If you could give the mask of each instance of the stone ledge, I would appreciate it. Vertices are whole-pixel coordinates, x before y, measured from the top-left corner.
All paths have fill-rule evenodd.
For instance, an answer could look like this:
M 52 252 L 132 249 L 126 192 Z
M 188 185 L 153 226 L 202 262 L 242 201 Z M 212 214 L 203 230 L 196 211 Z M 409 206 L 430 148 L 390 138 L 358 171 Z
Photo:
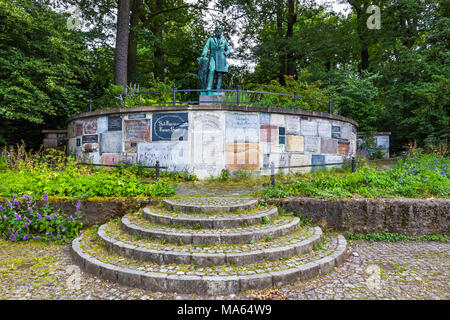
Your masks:
M 257 200 L 242 198 L 213 197 L 203 198 L 194 198 L 198 204 L 191 204 L 186 200 L 191 198 L 189 197 L 184 198 L 164 199 L 163 203 L 166 207 L 169 210 L 185 212 L 195 212 L 212 213 L 216 213 L 233 212 L 239 210 L 245 210 L 254 208 L 258 202 Z M 209 204 L 201 203 L 203 199 L 212 199 L 220 203 L 216 204 Z M 238 201 L 237 203 L 232 203 Z
M 289 222 L 275 227 L 267 227 L 257 230 L 249 229 L 247 232 L 244 227 L 234 232 L 222 232 L 221 234 L 213 232 L 214 231 L 200 233 L 193 229 L 188 232 L 182 232 L 158 230 L 154 230 L 137 225 L 130 221 L 127 216 L 123 216 L 121 225 L 123 230 L 131 235 L 137 235 L 144 238 L 150 238 L 162 240 L 172 243 L 195 244 L 208 244 L 231 243 L 248 243 L 251 241 L 258 241 L 268 236 L 275 238 L 284 236 L 294 232 L 299 228 L 300 219 L 296 217 Z M 222 231 L 227 229 L 218 229 Z
M 314 245 L 322 241 L 322 232 L 319 227 L 315 227 L 312 235 L 302 240 L 295 243 L 273 248 L 246 252 L 232 253 L 217 253 L 181 252 L 150 249 L 137 246 L 132 246 L 119 240 L 114 239 L 107 235 L 105 231 L 106 224 L 98 229 L 98 235 L 105 244 L 108 249 L 126 257 L 132 259 L 154 262 L 160 264 L 188 264 L 193 263 L 202 266 L 213 266 L 229 264 L 242 265 L 251 264 L 267 260 L 272 261 L 278 260 L 283 257 L 289 258 L 295 255 L 303 254 L 311 251 Z
M 450 199 L 435 199 L 431 200 L 421 199 L 319 199 L 299 197 L 292 197 L 281 199 L 270 199 L 266 201 L 270 205 L 284 206 L 286 211 L 299 213 L 310 216 L 313 223 L 325 224 L 339 231 L 367 234 L 367 233 L 388 232 L 403 234 L 409 236 L 442 235 L 450 235 Z
M 333 254 L 297 267 L 280 271 L 252 275 L 232 276 L 202 276 L 180 275 L 170 275 L 162 273 L 139 271 L 125 268 L 102 262 L 84 252 L 80 246 L 80 237 L 75 239 L 72 243 L 71 250 L 74 261 L 90 274 L 109 280 L 116 281 L 123 285 L 140 288 L 148 290 L 166 292 L 189 293 L 212 295 L 225 294 L 235 294 L 247 290 L 256 290 L 285 285 L 298 281 L 305 281 L 321 273 L 329 272 L 343 260 L 346 254 L 347 244 L 343 236 L 338 236 L 336 249 Z
M 275 220 L 278 215 L 278 208 L 267 209 L 263 209 L 257 213 L 237 216 L 238 217 L 229 216 L 231 217 L 219 217 L 212 215 L 208 217 L 171 216 L 152 211 L 149 207 L 143 208 L 143 217 L 148 220 L 156 224 L 169 225 L 177 225 L 190 227 L 199 226 L 202 228 L 207 228 L 212 229 L 236 227 L 246 225 L 253 225 L 261 223 L 264 216 L 271 220 Z

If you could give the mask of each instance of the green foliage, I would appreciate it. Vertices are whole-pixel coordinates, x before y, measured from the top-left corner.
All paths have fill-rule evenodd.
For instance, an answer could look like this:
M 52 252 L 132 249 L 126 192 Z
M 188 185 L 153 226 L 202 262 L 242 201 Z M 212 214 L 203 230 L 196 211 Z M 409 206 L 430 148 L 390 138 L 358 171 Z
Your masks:
M 450 237 L 446 235 L 430 235 L 418 237 L 413 237 L 395 233 L 383 232 L 379 233 L 361 234 L 354 234 L 349 232 L 344 236 L 349 240 L 363 240 L 371 242 L 387 242 L 410 241 L 431 241 L 446 242 L 446 243 L 450 241 Z
M 28 194 L 38 198 L 46 194 L 53 196 L 80 198 L 101 197 L 169 196 L 175 194 L 175 186 L 169 178 L 162 178 L 151 185 L 141 183 L 139 177 L 131 170 L 118 170 L 107 168 L 91 168 L 84 166 L 78 166 L 76 161 L 72 158 L 66 158 L 62 152 L 53 151 L 46 155 L 33 155 L 23 156 L 21 161 L 17 160 L 14 164 L 14 169 L 10 170 L 0 171 L 0 178 L 1 184 L 0 195 L 5 196 Z
M 58 243 L 65 243 L 69 242 L 79 235 L 82 227 L 81 218 L 79 211 L 79 202 L 76 211 L 73 216 L 65 217 L 60 214 L 59 209 L 55 209 L 48 205 L 40 209 L 37 209 L 31 198 L 25 194 L 24 199 L 21 203 L 15 195 L 11 200 L 6 201 L 0 208 L 0 235 L 3 239 L 11 241 L 24 241 L 32 239 L 39 239 L 47 241 L 54 241 Z
M 294 195 L 308 196 L 322 198 L 346 198 L 354 196 L 371 198 L 382 197 L 400 197 L 415 198 L 438 197 L 446 198 L 450 197 L 450 174 L 448 168 L 450 164 L 450 158 L 432 154 L 421 154 L 420 150 L 410 155 L 404 160 L 400 160 L 397 166 L 386 171 L 378 171 L 374 168 L 366 166 L 356 171 L 343 177 L 330 175 L 311 179 L 302 179 L 290 184 L 278 184 L 274 187 L 265 188 L 263 195 L 269 198 L 279 198 Z

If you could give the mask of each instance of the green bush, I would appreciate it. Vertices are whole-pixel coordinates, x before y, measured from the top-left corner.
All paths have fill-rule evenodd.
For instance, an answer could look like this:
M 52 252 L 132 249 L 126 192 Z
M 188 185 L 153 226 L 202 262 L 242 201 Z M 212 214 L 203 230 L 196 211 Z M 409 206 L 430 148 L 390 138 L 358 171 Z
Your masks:
M 344 177 L 328 175 L 316 176 L 312 179 L 302 179 L 290 184 L 278 184 L 274 187 L 267 188 L 261 193 L 268 198 L 277 198 L 295 195 L 300 195 L 321 198 L 345 198 L 354 196 L 370 198 L 387 197 L 423 198 L 432 197 L 450 198 L 450 174 L 448 170 L 450 158 L 432 154 L 423 154 L 419 152 L 408 156 L 405 161 L 400 159 L 398 165 L 390 170 L 382 171 L 366 166 Z
M 47 205 L 40 209 L 36 209 L 35 205 L 29 196 L 25 195 L 24 197 L 27 201 L 19 202 L 17 196 L 13 196 L 12 200 L 6 200 L 5 206 L 0 206 L 0 235 L 3 239 L 15 242 L 20 241 L 24 241 L 32 239 L 39 239 L 47 241 L 54 241 L 60 243 L 66 243 L 78 236 L 81 230 L 82 226 L 78 202 L 76 211 L 73 216 L 67 217 L 62 216 L 59 211 L 48 205 L 48 199 L 46 194 L 45 197 Z

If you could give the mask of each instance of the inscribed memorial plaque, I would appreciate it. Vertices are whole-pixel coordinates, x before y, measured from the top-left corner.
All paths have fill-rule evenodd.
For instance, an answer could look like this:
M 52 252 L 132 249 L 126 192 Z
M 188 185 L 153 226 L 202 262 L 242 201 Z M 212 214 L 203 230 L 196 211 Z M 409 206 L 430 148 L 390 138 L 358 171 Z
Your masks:
M 98 135 L 83 135 L 82 137 L 82 141 L 83 145 L 85 143 L 98 143 Z
M 287 135 L 286 152 L 303 152 L 304 150 L 304 138 L 303 136 L 291 135 Z
M 152 141 L 188 141 L 188 113 L 157 113 L 152 116 L 153 123 L 152 126 Z
M 93 134 L 97 133 L 97 119 L 87 119 L 89 120 L 84 120 L 83 126 L 83 130 L 84 134 Z
M 271 114 L 270 125 L 279 126 L 285 126 L 285 115 L 279 114 Z
M 161 166 L 167 166 L 169 171 L 183 171 L 188 169 L 189 159 L 188 141 L 176 141 L 172 142 L 162 142 L 138 143 L 138 158 L 140 162 L 149 165 L 155 165 L 158 160 Z
M 128 119 L 144 119 L 146 118 L 146 114 L 129 114 L 128 117 Z
M 109 132 L 101 133 L 100 136 L 100 154 L 107 153 L 121 153 L 122 151 L 122 132 L 120 131 L 112 131 L 114 132 Z
M 286 130 L 287 134 L 299 135 L 300 133 L 300 120 L 298 116 L 292 116 L 288 115 L 287 117 L 286 115 Z
M 290 162 L 289 166 L 296 166 L 311 165 L 311 155 L 305 154 L 306 155 L 298 154 L 292 154 L 290 158 Z M 302 168 L 292 168 L 289 170 L 293 173 L 299 172 L 304 173 L 310 172 L 311 168 L 312 167 L 304 167 Z
M 260 160 L 261 152 L 260 145 L 255 143 L 226 143 L 225 152 L 225 158 L 226 168 L 229 170 L 256 170 L 260 168 Z
M 319 122 L 318 127 L 318 133 L 320 137 L 330 139 L 331 137 L 331 124 L 328 122 Z
M 381 146 L 383 148 L 381 149 L 388 150 L 389 148 L 389 136 L 377 136 L 376 139 L 377 146 Z
M 339 126 L 332 126 L 332 138 L 335 139 L 340 139 L 341 137 L 341 127 Z
M 232 143 L 236 142 L 253 143 L 259 143 L 259 132 L 260 128 L 258 122 L 258 114 L 247 114 L 231 113 L 226 115 L 226 142 Z
M 312 155 L 311 159 L 311 163 L 312 165 L 316 165 L 325 164 L 325 156 L 323 155 Z M 323 170 L 324 166 L 319 166 L 315 167 L 312 167 L 312 171 L 314 171 Z
M 317 136 L 318 134 L 318 123 L 315 121 L 306 121 L 302 120 L 301 123 L 301 131 L 302 135 L 307 136 Z
M 336 154 L 338 150 L 337 141 L 338 140 L 332 139 L 321 139 L 321 153 L 328 154 Z
M 77 123 L 76 126 L 76 136 L 82 136 L 83 134 L 83 124 L 81 123 Z
M 338 143 L 338 153 L 341 154 L 348 154 L 349 152 L 349 148 L 350 142 L 348 141 L 343 140 L 339 140 Z
M 124 120 L 124 140 L 128 141 L 139 142 L 150 142 L 150 120 Z
M 268 113 L 260 113 L 260 125 L 270 125 L 270 114 Z
M 108 117 L 99 117 L 97 120 L 97 132 L 99 133 L 103 133 L 108 131 Z
M 305 152 L 316 153 L 320 153 L 320 143 L 321 139 L 320 137 L 306 136 L 305 139 Z
M 122 129 L 122 117 L 120 116 L 109 116 L 108 119 L 108 131 L 121 131 Z
M 275 126 L 265 125 L 261 125 L 260 130 L 260 141 L 263 142 L 276 142 L 278 138 L 278 128 Z

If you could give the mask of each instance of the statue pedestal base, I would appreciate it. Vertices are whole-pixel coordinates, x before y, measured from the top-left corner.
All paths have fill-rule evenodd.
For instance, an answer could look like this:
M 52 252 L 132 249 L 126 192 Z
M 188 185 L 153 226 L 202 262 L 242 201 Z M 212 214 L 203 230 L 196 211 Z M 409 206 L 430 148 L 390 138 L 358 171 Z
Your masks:
M 202 92 L 199 97 L 199 105 L 221 105 L 223 100 L 224 94 L 223 92 Z

